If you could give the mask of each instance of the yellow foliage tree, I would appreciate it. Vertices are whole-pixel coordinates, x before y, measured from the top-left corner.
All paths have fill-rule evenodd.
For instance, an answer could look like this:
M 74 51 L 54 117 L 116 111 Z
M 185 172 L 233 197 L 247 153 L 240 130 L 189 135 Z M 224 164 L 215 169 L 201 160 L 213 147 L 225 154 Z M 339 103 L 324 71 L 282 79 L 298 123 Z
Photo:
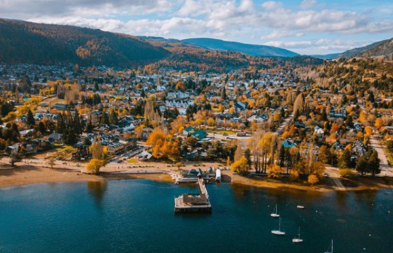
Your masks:
M 313 185 L 319 182 L 319 180 L 317 176 L 313 174 L 312 174 L 308 176 L 308 184 L 309 182 L 312 186 Z
M 284 171 L 285 170 L 276 164 L 271 164 L 268 169 L 268 177 L 271 178 L 281 178 L 282 176 L 282 174 Z
M 97 174 L 99 173 L 99 169 L 104 165 L 104 161 L 103 160 L 95 159 L 91 159 L 89 163 L 86 166 L 86 172 L 90 174 Z
M 375 126 L 378 130 L 379 129 L 383 126 L 383 122 L 382 118 L 377 118 L 375 122 Z
M 239 161 L 234 162 L 231 166 L 231 171 L 239 173 L 245 173 L 249 171 L 250 167 L 249 167 L 247 159 L 244 157 L 243 157 L 238 160 Z

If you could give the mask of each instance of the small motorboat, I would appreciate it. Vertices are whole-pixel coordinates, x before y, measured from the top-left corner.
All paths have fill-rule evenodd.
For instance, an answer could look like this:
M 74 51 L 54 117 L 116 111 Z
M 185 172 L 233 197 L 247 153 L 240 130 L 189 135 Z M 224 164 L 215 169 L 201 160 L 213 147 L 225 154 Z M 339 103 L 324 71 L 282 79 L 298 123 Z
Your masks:
M 300 209 L 304 209 L 305 207 L 301 205 L 297 205 L 297 208 Z

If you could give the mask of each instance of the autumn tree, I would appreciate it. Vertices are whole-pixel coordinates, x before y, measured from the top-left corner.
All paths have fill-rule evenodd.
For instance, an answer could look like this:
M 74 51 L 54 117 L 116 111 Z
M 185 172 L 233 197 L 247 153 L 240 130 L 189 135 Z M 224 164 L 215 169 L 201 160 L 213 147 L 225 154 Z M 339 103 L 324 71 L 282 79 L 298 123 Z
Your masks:
M 374 124 L 377 129 L 379 129 L 383 126 L 383 122 L 382 118 L 378 118 L 375 120 L 375 124 Z
M 313 174 L 312 174 L 308 176 L 308 183 L 309 183 L 313 186 L 315 184 L 319 182 L 319 180 L 317 176 Z
M 248 172 L 250 168 L 248 164 L 248 162 L 246 158 L 242 157 L 237 161 L 235 162 L 231 165 L 231 171 L 236 172 L 240 174 L 243 174 Z

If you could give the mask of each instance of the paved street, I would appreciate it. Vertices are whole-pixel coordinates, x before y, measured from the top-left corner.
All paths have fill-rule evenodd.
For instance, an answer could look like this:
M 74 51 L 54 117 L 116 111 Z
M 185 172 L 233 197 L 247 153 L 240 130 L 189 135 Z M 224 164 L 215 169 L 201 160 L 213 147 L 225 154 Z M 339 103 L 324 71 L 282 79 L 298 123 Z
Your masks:
M 388 161 L 387 156 L 386 156 L 384 147 L 381 143 L 379 137 L 380 139 L 380 137 L 376 135 L 372 135 L 370 139 L 370 144 L 378 153 L 378 157 L 380 161 L 380 165 L 381 171 L 380 176 L 393 176 L 393 169 L 388 165 Z

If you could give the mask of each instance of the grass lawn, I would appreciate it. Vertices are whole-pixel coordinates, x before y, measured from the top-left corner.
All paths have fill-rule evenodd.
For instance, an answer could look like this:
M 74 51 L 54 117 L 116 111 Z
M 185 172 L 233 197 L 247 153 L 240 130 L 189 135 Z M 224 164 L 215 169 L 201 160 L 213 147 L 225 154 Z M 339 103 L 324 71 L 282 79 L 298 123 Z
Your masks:
M 127 161 L 129 163 L 138 163 L 138 161 L 136 159 L 132 158 Z
M 236 134 L 236 132 L 235 131 L 227 130 L 222 130 L 210 129 L 206 131 L 209 133 L 224 134 L 225 134 L 225 133 L 229 135 Z

